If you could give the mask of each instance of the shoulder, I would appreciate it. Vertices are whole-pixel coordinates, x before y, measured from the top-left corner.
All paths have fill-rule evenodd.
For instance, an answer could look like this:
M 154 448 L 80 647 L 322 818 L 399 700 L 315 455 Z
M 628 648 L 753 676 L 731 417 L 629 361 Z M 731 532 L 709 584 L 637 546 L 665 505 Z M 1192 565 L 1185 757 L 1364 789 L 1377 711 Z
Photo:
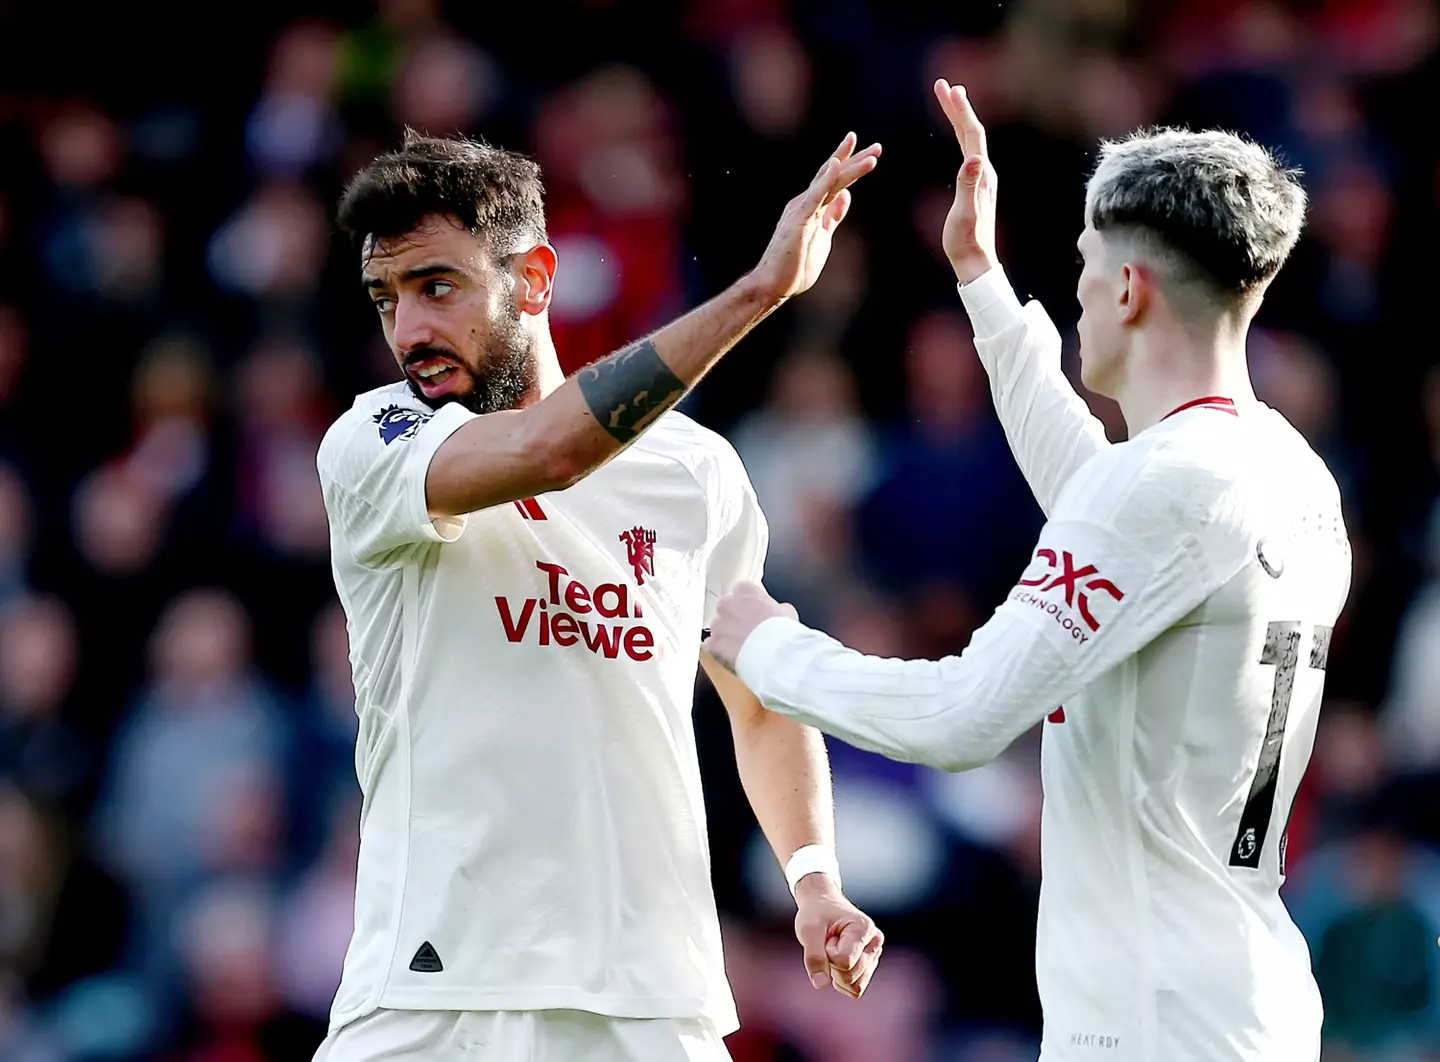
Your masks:
M 1234 526 L 1243 509 L 1246 479 L 1241 446 L 1223 445 L 1185 433 L 1158 433 L 1139 437 L 1104 449 L 1077 472 L 1056 506 L 1056 519 L 1080 519 L 1106 525 L 1125 535 L 1139 537 L 1151 536 L 1201 535 Z
M 421 404 L 403 383 L 394 383 L 359 395 L 351 406 L 332 423 L 323 436 L 317 456 L 317 463 L 322 473 L 334 469 L 345 460 L 347 454 L 358 451 L 373 455 L 393 443 L 411 438 L 434 416 L 435 411 Z
M 671 410 L 660 417 L 650 429 L 633 444 L 637 450 L 669 457 L 686 466 L 696 478 L 705 484 L 749 483 L 742 460 L 732 443 L 718 432 L 699 423 L 686 414 Z

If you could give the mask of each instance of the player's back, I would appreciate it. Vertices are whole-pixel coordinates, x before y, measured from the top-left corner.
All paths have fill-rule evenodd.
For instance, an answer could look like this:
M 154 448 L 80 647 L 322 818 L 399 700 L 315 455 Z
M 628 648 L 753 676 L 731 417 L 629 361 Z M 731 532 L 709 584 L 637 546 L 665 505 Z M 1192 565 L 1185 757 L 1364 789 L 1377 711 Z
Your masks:
M 1282 417 L 1260 404 L 1246 404 L 1237 415 L 1214 407 L 1186 411 L 1091 460 L 1066 486 L 1053 515 L 1062 519 L 1069 499 L 1115 493 L 1117 506 L 1136 479 L 1166 476 L 1167 491 L 1145 493 L 1182 518 L 1197 569 L 1226 563 L 1234 572 L 1187 617 L 1094 683 L 1045 726 L 1044 880 L 1038 941 L 1038 973 L 1046 1014 L 1045 1058 L 1313 1060 L 1319 1048 L 1320 1008 L 1305 944 L 1279 899 L 1288 815 L 1314 740 L 1331 630 L 1349 589 L 1350 558 L 1335 480 L 1304 440 Z

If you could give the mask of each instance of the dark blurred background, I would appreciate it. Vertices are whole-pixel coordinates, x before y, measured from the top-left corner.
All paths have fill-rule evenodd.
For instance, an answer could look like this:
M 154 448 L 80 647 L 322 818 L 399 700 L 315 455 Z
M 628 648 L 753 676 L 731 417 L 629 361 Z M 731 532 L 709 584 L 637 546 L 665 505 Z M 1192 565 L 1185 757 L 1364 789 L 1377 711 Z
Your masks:
M 1246 131 L 1304 168 L 1312 205 L 1307 233 L 1268 299 L 1250 343 L 1256 389 L 1309 437 L 1341 479 L 1356 556 L 1355 584 L 1333 648 L 1320 736 L 1292 823 L 1287 898 L 1309 940 L 1327 1006 L 1326 1061 L 1440 1059 L 1440 585 L 1440 389 L 1434 332 L 1440 212 L 1440 9 L 1430 0 L 1046 0 L 918 5 L 861 0 L 572 0 L 535 6 L 404 1 L 170 6 L 11 2 L 0 9 L 0 1058 L 15 1062 L 308 1060 L 321 1035 L 350 930 L 358 805 L 345 628 L 332 593 L 314 451 L 323 430 L 354 395 L 395 375 L 332 215 L 342 182 L 410 125 L 433 133 L 468 132 L 535 155 L 545 168 L 551 233 L 561 259 L 552 321 L 562 359 L 572 371 L 712 294 L 754 263 L 782 206 L 848 128 L 887 145 L 881 169 L 862 184 L 822 281 L 730 354 L 686 408 L 737 443 L 773 529 L 767 582 L 807 619 L 866 651 L 930 657 L 960 650 L 1023 565 L 1041 520 L 1000 434 L 938 238 L 959 154 L 928 89 L 936 75 L 969 85 L 1001 173 L 1001 253 L 1018 291 L 1042 298 L 1074 352 L 1075 239 L 1097 140 L 1159 121 Z M 863 1004 L 810 990 L 789 927 L 791 902 L 736 782 L 724 710 L 706 688 L 696 704 L 728 958 L 745 1028 L 730 1040 L 737 1062 L 1033 1061 L 1040 1017 L 1033 979 L 1039 792 L 1033 734 L 985 769 L 948 777 L 832 746 L 846 886 L 890 935 L 883 968 Z M 1113 406 L 1094 406 L 1121 438 Z

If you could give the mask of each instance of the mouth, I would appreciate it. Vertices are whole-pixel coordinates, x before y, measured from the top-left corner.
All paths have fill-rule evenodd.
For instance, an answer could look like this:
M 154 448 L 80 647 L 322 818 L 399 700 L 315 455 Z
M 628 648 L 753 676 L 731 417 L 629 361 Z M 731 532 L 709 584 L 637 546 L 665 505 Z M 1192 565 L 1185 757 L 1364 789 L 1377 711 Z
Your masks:
M 441 396 L 452 390 L 460 380 L 459 366 L 443 359 L 433 358 L 415 363 L 407 368 L 408 375 L 427 398 L 433 398 Z

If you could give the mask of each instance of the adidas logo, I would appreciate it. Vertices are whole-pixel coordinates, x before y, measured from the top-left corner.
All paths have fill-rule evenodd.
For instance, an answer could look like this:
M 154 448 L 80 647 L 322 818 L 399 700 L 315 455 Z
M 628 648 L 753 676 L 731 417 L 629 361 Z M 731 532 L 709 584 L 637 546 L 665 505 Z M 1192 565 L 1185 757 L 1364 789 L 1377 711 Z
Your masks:
M 436 951 L 430 942 L 426 941 L 420 946 L 410 964 L 409 969 L 416 972 L 427 973 L 443 972 L 443 965 Z

